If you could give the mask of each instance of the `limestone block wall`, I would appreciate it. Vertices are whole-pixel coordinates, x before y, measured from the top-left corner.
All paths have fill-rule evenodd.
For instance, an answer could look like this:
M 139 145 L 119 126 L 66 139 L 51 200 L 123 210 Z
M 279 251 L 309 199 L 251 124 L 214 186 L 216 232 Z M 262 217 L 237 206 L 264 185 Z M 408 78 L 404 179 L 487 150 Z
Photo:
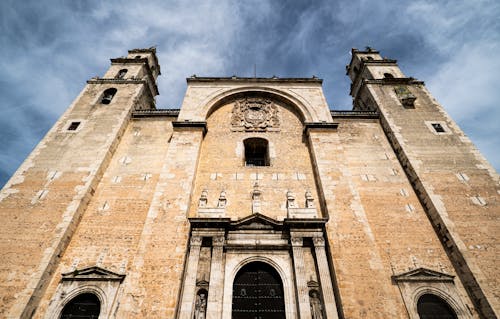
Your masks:
M 181 293 L 183 272 L 187 248 L 189 232 L 189 224 L 187 217 L 203 133 L 198 128 L 175 128 L 168 149 L 161 161 L 162 165 L 156 185 L 150 203 L 136 252 L 127 271 L 127 276 L 124 282 L 119 308 L 116 313 L 116 318 L 175 318 L 178 305 L 179 295 Z
M 46 318 L 54 304 L 62 301 L 54 298 L 61 281 L 61 274 L 88 267 L 97 266 L 117 273 L 129 275 L 136 255 L 149 208 L 158 182 L 173 131 L 170 118 L 155 118 L 134 120 L 130 121 L 117 148 L 110 161 L 109 165 L 95 189 L 95 193 L 83 215 L 79 225 L 51 278 L 50 284 L 36 313 L 35 318 Z M 116 310 L 117 303 L 111 306 Z M 106 302 L 112 303 L 113 299 Z
M 382 123 L 395 149 L 421 200 L 426 206 L 426 210 L 451 258 L 458 273 L 468 288 L 468 292 L 485 317 L 498 316 L 500 309 L 500 276 L 498 270 L 498 235 L 500 228 L 498 217 L 500 198 L 499 175 L 484 158 L 467 137 L 421 84 L 412 84 L 406 86 L 416 98 L 414 108 L 403 108 L 394 91 L 395 84 L 368 84 L 363 94 L 373 100 L 382 114 Z M 439 124 L 445 132 L 437 132 L 431 124 Z
M 234 99 L 221 106 L 211 114 L 207 120 L 208 131 L 203 141 L 190 213 L 191 217 L 197 217 L 198 201 L 204 188 L 208 190 L 208 207 L 216 207 L 220 192 L 224 190 L 227 198 L 226 217 L 239 219 L 252 214 L 252 193 L 254 184 L 258 183 L 262 196 L 261 203 L 262 213 L 275 219 L 282 220 L 287 216 L 286 198 L 287 191 L 292 191 L 296 197 L 296 202 L 299 207 L 305 207 L 305 191 L 310 190 L 317 203 L 318 199 L 315 180 L 309 154 L 308 147 L 303 135 L 303 125 L 296 110 L 282 102 L 275 102 L 279 109 L 280 127 L 278 131 L 257 132 L 231 131 L 231 117 L 234 104 Z M 268 140 L 269 146 L 270 166 L 245 166 L 245 158 L 244 139 L 258 137 Z M 318 216 L 321 216 L 318 204 Z
M 407 309 L 415 305 L 406 305 L 396 284 L 391 280 L 391 276 L 422 267 L 453 275 L 455 272 L 418 199 L 380 125 L 377 120 L 347 119 L 334 119 L 339 125 L 337 131 L 316 129 L 309 131 L 309 141 L 318 179 L 322 187 L 326 208 L 330 217 L 327 227 L 332 266 L 335 271 L 337 285 L 345 318 L 408 318 Z M 473 308 L 459 280 L 455 277 L 454 286 L 463 304 Z M 466 310 L 466 318 L 478 316 Z
M 121 84 L 112 102 L 107 105 L 99 104 L 102 93 L 110 84 L 88 84 L 83 91 L 25 161 L 0 193 L 0 216 L 2 220 L 0 227 L 0 277 L 1 289 L 0 316 L 8 318 L 30 317 L 42 295 L 55 268 L 100 180 L 122 135 L 134 103 L 144 99 L 142 85 L 132 84 Z M 73 131 L 67 130 L 72 122 L 80 122 L 78 128 Z

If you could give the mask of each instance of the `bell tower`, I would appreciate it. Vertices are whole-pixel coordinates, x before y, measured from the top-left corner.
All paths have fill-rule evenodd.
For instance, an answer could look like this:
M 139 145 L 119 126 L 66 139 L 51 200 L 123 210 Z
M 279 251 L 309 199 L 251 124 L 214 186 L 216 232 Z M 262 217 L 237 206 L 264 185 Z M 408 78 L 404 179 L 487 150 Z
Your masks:
M 500 315 L 493 309 L 499 309 L 498 290 L 500 279 L 495 274 L 495 258 L 494 221 L 500 209 L 498 200 L 499 176 L 467 137 L 427 90 L 423 82 L 404 75 L 397 65 L 397 61 L 381 57 L 378 51 L 368 47 L 363 51 L 352 49 L 352 58 L 346 70 L 352 82 L 350 94 L 353 98 L 353 109 L 379 111 L 382 127 L 440 240 L 471 299 L 484 318 L 492 318 Z
M 154 97 L 158 94 L 156 79 L 160 72 L 155 48 L 130 50 L 127 57 L 111 59 L 111 65 L 103 77 L 95 77 L 89 80 L 83 90 L 0 192 L 0 216 L 3 221 L 0 227 L 0 233 L 8 237 L 10 244 L 2 246 L 0 258 L 0 277 L 5 295 L 15 295 L 16 299 L 4 300 L 0 306 L 0 313 L 6 313 L 8 318 L 28 318 L 33 314 L 63 253 L 68 245 L 85 209 L 94 195 L 96 189 L 125 130 L 134 110 L 155 109 Z M 16 266 L 16 280 L 9 280 L 12 267 Z

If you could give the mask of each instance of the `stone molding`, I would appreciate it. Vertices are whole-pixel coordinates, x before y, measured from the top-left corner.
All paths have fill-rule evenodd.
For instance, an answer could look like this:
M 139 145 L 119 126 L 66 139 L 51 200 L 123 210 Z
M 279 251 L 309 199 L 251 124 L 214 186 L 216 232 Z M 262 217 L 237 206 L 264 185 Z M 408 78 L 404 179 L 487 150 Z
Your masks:
M 73 271 L 62 274 L 62 281 L 121 281 L 125 278 L 125 274 L 119 274 L 105 269 L 97 266 L 94 266 L 81 269 L 76 269 Z
M 398 275 L 393 275 L 391 278 L 396 282 L 406 282 L 423 281 L 446 282 L 453 282 L 455 276 L 450 275 L 440 272 L 421 267 Z
M 173 121 L 172 123 L 174 130 L 191 129 L 202 129 L 203 133 L 203 135 L 205 135 L 207 131 L 207 122 L 203 121 Z
M 92 293 L 100 300 L 100 317 L 105 318 L 110 317 L 116 307 L 115 302 L 119 287 L 124 279 L 126 274 L 119 274 L 97 266 L 93 266 L 76 270 L 62 274 L 61 280 L 54 295 L 44 318 L 46 319 L 53 318 L 58 318 L 66 305 L 74 298 L 83 293 Z

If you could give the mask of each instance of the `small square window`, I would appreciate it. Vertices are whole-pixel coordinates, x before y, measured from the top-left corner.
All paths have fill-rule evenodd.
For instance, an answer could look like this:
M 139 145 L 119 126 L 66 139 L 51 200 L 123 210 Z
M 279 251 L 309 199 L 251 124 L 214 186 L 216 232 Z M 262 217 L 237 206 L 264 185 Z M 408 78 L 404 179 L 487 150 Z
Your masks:
M 445 131 L 445 130 L 441 124 L 439 123 L 431 123 L 432 126 L 437 133 L 444 133 Z
M 73 131 L 77 130 L 77 129 L 79 126 L 81 122 L 71 122 L 71 123 L 67 129 L 69 131 Z

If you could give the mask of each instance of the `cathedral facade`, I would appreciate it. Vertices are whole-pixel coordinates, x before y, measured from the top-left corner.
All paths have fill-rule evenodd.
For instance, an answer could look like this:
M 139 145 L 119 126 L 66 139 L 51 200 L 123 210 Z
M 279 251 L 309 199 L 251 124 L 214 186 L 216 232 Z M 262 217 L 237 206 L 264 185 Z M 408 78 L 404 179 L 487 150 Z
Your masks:
M 499 238 L 500 187 L 498 174 L 432 96 L 422 82 L 403 75 L 395 60 L 384 58 L 374 49 L 352 50 L 352 58 L 345 70 L 352 81 L 353 110 L 331 111 L 322 92 L 321 78 L 293 78 L 189 77 L 181 109 L 156 109 L 157 81 L 160 71 L 155 48 L 130 50 L 126 57 L 114 58 L 105 76 L 89 79 L 83 90 L 0 192 L 0 318 L 244 318 L 317 318 L 496 318 L 500 312 Z

